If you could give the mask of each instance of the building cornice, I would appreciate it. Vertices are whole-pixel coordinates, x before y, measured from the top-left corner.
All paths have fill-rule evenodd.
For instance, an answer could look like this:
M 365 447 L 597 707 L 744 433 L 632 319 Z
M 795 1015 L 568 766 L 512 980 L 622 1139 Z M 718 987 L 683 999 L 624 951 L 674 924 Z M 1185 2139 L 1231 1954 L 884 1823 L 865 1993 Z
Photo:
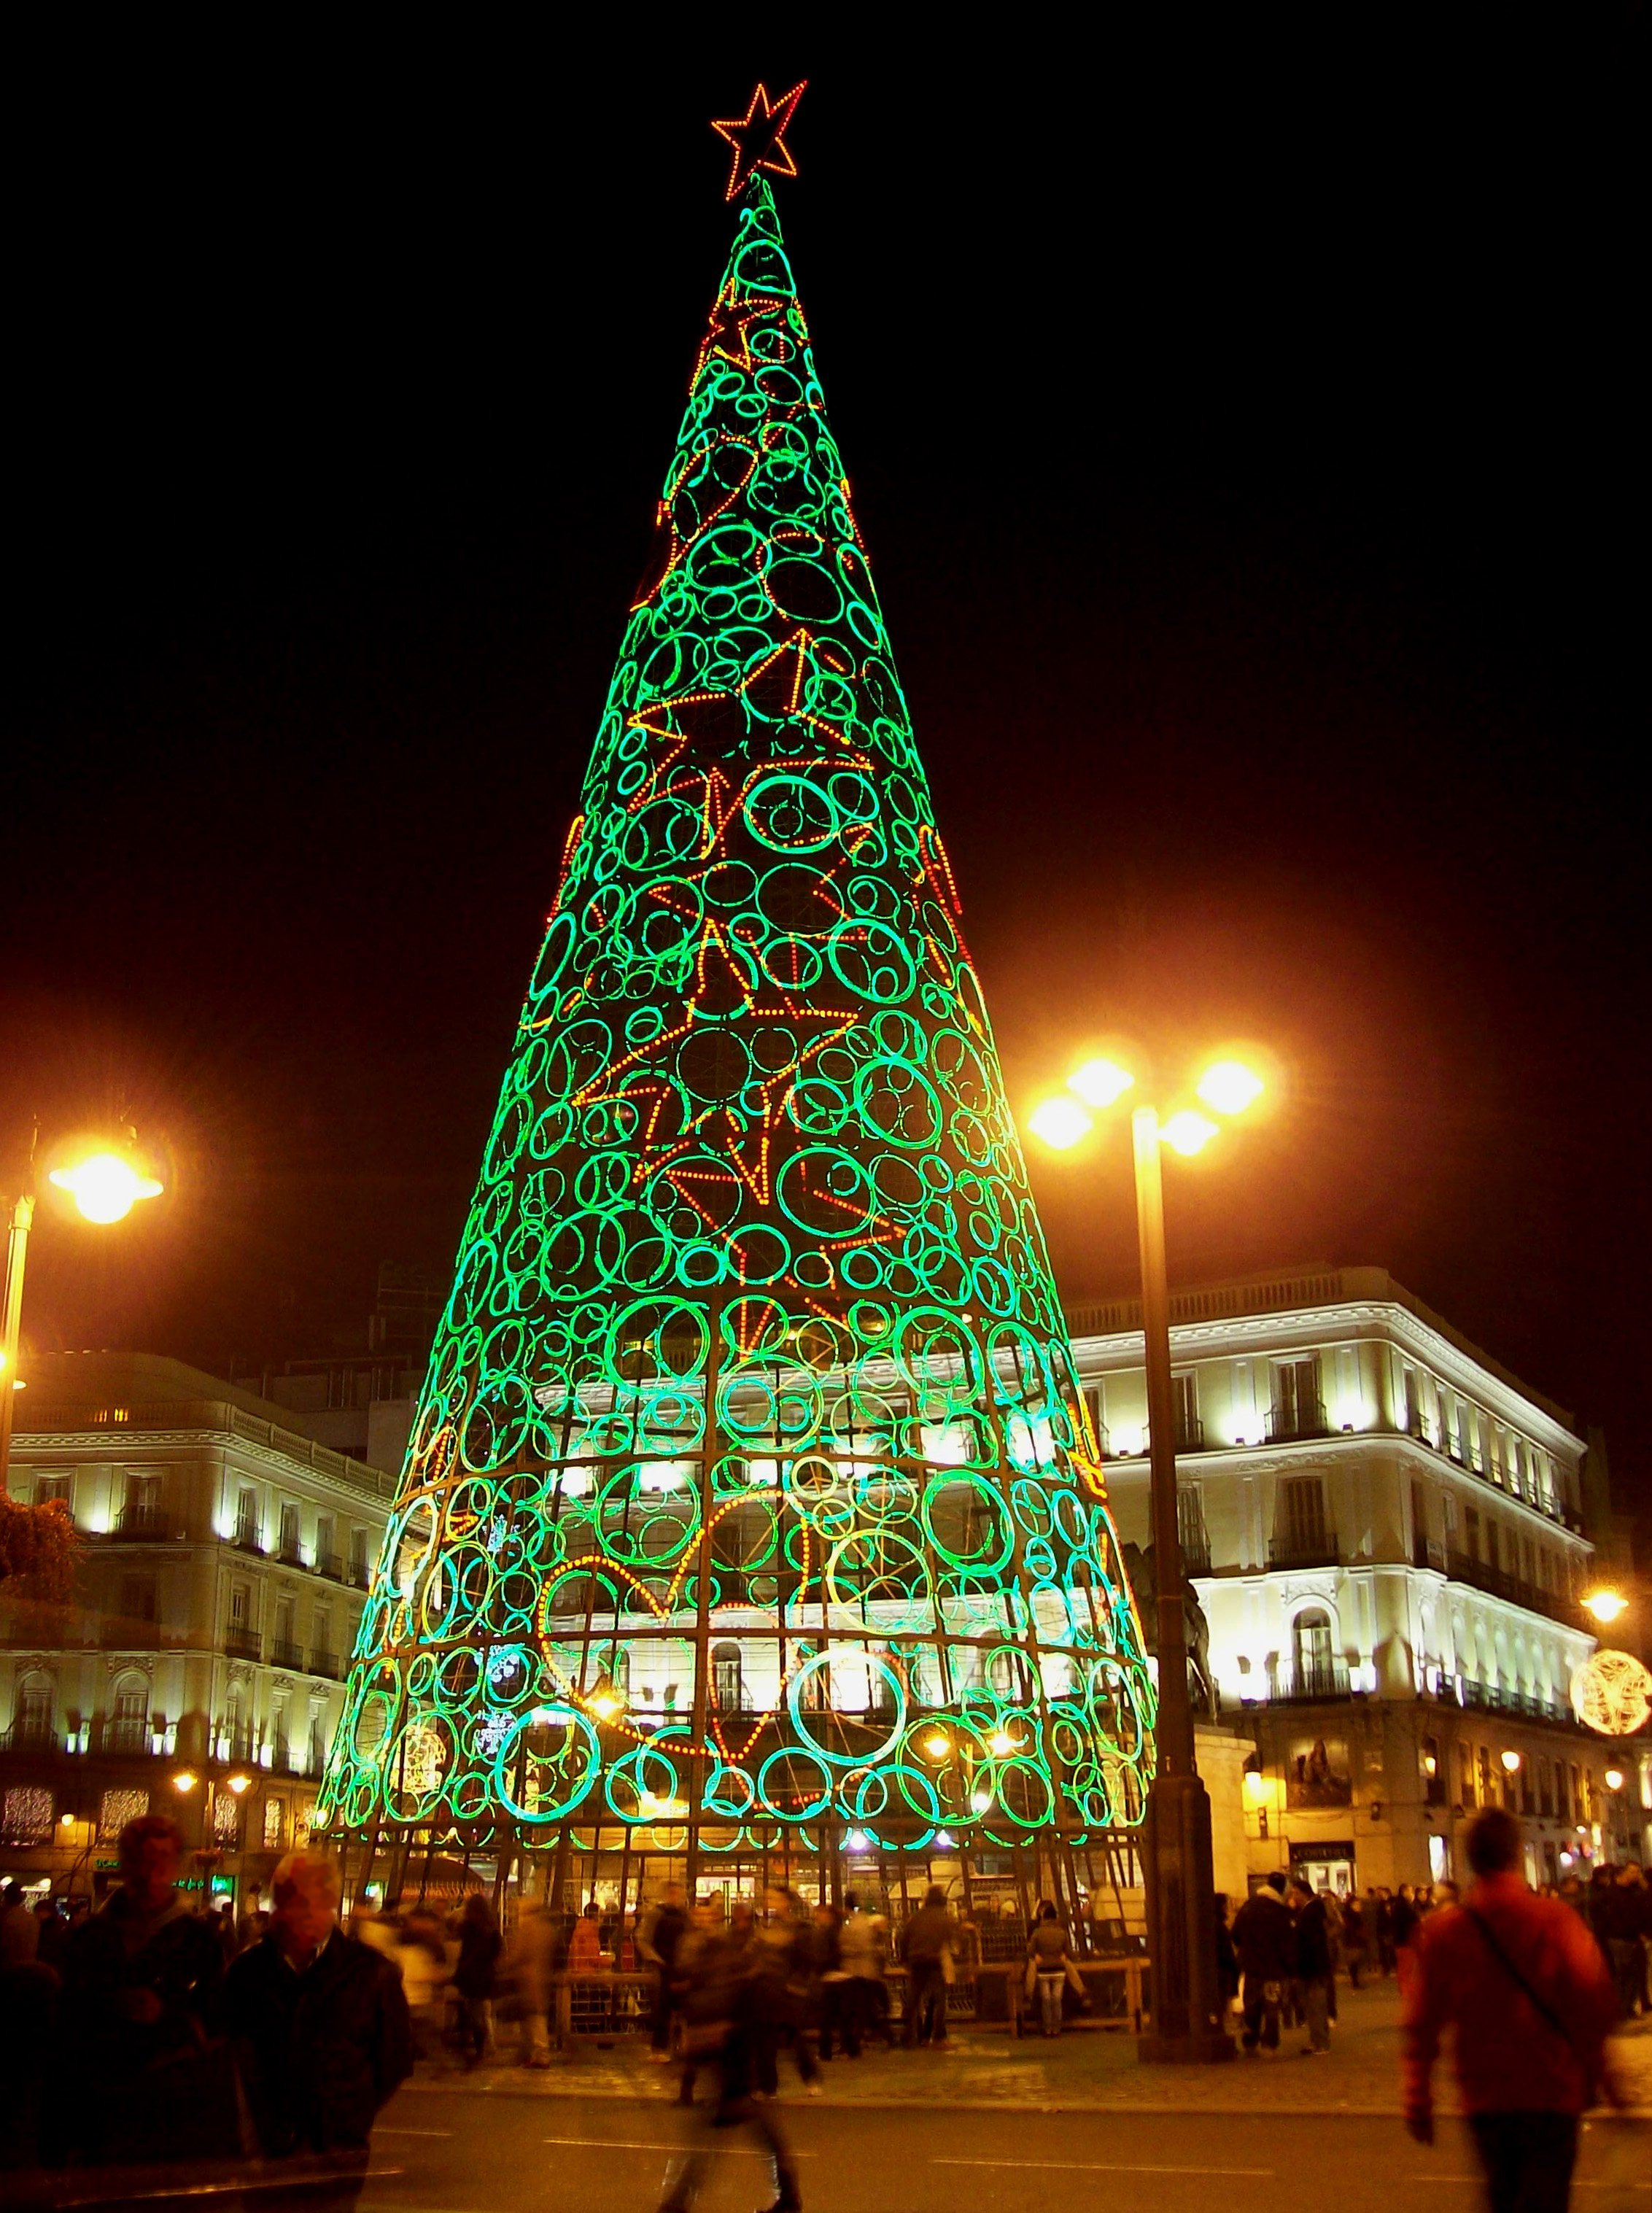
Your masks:
M 1361 1342 L 1381 1337 L 1411 1351 L 1451 1387 L 1570 1463 L 1582 1457 L 1585 1442 L 1533 1399 L 1517 1390 L 1402 1305 L 1395 1302 L 1342 1301 L 1333 1304 L 1173 1325 L 1170 1333 L 1173 1359 L 1250 1357 L 1260 1351 Z M 1088 1366 L 1097 1366 L 1104 1372 L 1143 1366 L 1141 1332 L 1131 1331 L 1072 1338 L 1074 1358 L 1082 1381 Z

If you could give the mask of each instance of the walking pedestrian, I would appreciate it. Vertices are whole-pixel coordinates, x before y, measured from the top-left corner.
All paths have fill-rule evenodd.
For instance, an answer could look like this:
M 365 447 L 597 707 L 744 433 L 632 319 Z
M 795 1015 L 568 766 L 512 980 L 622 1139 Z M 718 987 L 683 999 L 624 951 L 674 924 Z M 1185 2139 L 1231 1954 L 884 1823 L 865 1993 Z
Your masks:
M 1614 1982 L 1620 2014 L 1627 2020 L 1639 2009 L 1646 1963 L 1643 1934 L 1647 1920 L 1647 1897 L 1639 1868 L 1625 1865 L 1591 1898 L 1592 1925 L 1608 1960 Z
M 7 1884 L 0 1897 L 0 1968 L 26 1966 L 36 1959 L 40 1926 L 20 1884 L 14 1881 Z
M 818 1999 L 814 1933 L 802 1913 L 802 1902 L 789 1890 L 772 1887 L 766 1895 L 765 1919 L 754 1928 L 747 1954 L 753 1995 L 750 2049 L 755 2091 L 761 2096 L 773 2098 L 778 2090 L 777 2061 L 782 2044 L 790 2044 L 801 2080 L 810 2094 L 821 2094 L 820 2070 L 814 2052 L 814 2012 Z
M 1605 2043 L 1616 2011 L 1613 1987 L 1598 1947 L 1577 1916 L 1558 1902 L 1534 1897 L 1519 1874 L 1522 1832 L 1515 1817 L 1498 1807 L 1478 1813 L 1466 1835 L 1466 1852 L 1475 1881 L 1466 1900 L 1432 1917 L 1423 1932 L 1411 1978 L 1404 2027 L 1404 2100 L 1407 2130 L 1421 2143 L 1433 2143 L 1431 2078 L 1442 2028 L 1454 2023 L 1458 2084 L 1486 2178 L 1490 2213 L 1566 2213 L 1581 2115 L 1602 2093 L 1618 2102 L 1606 2066 Z
M 472 1893 L 466 1900 L 460 1920 L 460 1949 L 451 1978 L 461 2007 L 460 2033 L 469 2070 L 490 2053 L 492 2044 L 492 2003 L 503 1941 L 491 1908 L 479 1893 Z
M 1241 1997 L 1243 2016 L 1241 2050 L 1248 2056 L 1256 2056 L 1259 2046 L 1276 2052 L 1279 2047 L 1281 2013 L 1287 1985 L 1295 1970 L 1295 1941 L 1291 1916 L 1283 1899 L 1287 1881 L 1282 1873 L 1267 1875 L 1235 1916 L 1232 1934 L 1242 1972 Z
M 1299 1878 L 1291 1885 L 1290 1901 L 1293 1909 L 1296 1979 L 1301 1988 L 1309 2039 L 1301 2056 L 1324 2056 L 1330 2049 L 1329 2005 L 1333 1966 L 1326 1904 L 1306 1881 Z
M 399 1974 L 390 1958 L 338 1927 L 340 1883 L 337 1862 L 319 1853 L 293 1853 L 280 1861 L 272 1877 L 273 1914 L 266 1936 L 236 1958 L 225 1984 L 225 2014 L 240 2051 L 259 2147 L 268 2160 L 302 2160 L 290 2188 L 259 2192 L 259 2203 L 277 2213 L 351 2213 L 365 2176 L 370 2134 L 376 2114 L 411 2067 L 411 2027 Z
M 930 1885 L 921 1910 L 908 1921 L 901 1935 L 900 1956 L 907 1970 L 905 2040 L 909 2048 L 925 2041 L 937 2047 L 946 2043 L 947 1959 L 954 1956 L 962 1937 L 960 1924 L 947 1905 L 944 1890 L 938 1885 Z
M 831 1902 L 823 1902 L 815 1909 L 814 1934 L 815 1969 L 820 1988 L 820 2055 L 822 2060 L 831 2059 L 838 2043 L 845 2058 L 859 2058 L 861 2046 L 854 1978 L 844 1961 L 842 1939 L 845 1915 Z
M 704 2128 L 668 2167 L 659 2213 L 691 2213 L 716 2155 L 716 2149 L 728 2142 L 728 2131 L 743 2127 L 753 2130 L 770 2155 L 775 2194 L 769 2213 L 802 2213 L 802 2202 L 796 2166 L 772 2105 L 758 2101 L 753 2094 L 753 2045 L 757 1982 L 751 1947 L 742 1950 L 716 1924 L 710 1903 L 701 1901 L 679 1951 L 686 2065 L 682 2102 L 690 2103 L 696 2071 L 708 2068 L 716 2075 L 716 2096 L 704 2106 Z

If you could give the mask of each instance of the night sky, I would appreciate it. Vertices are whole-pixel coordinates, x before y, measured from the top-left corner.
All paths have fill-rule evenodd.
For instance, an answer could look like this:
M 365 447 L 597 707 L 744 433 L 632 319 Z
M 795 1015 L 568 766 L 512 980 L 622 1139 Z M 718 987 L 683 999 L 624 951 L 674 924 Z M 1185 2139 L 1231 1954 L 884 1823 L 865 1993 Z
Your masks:
M 901 58 L 834 16 L 814 40 L 701 40 L 605 57 L 491 34 L 346 52 L 62 49 L 30 71 L 10 276 L 13 595 L 0 1029 L 0 1138 L 13 1155 L 32 1107 L 47 1136 L 125 1116 L 162 1157 L 172 1194 L 113 1235 L 44 1219 L 32 1253 L 25 1336 L 37 1346 L 136 1345 L 223 1369 L 360 1344 L 379 1259 L 450 1260 L 728 232 L 724 153 L 705 121 L 808 74 L 780 213 L 1018 1110 L 1104 1033 L 1132 1034 L 1173 1082 L 1206 1046 L 1239 1033 L 1265 1040 L 1289 1076 L 1274 1117 L 1167 1176 L 1173 1279 L 1312 1260 L 1383 1265 L 1535 1387 L 1606 1430 L 1623 1503 L 1652 1507 L 1644 1400 L 1648 942 L 1641 684 L 1645 479 L 1637 321 L 1646 246 L 1629 158 L 1640 10 L 1466 20 L 1456 47 L 1424 16 L 1238 34 L 1167 16 L 1155 45 L 973 46 Z M 1124 1135 L 1076 1161 L 1033 1163 L 1058 1275 L 1069 1297 L 1131 1288 L 1133 1222 Z

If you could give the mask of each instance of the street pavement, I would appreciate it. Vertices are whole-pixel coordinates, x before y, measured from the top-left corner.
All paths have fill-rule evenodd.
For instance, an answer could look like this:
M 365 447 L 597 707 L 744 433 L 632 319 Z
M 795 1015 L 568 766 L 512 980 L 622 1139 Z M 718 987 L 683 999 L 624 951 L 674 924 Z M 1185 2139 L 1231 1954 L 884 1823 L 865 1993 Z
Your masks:
M 1418 2204 L 1473 2213 L 1480 2197 L 1472 2149 L 1460 2122 L 1444 2120 L 1431 2149 L 1412 2144 L 1396 2119 L 1359 2114 L 1047 2113 L 830 2106 L 810 2100 L 781 2105 L 778 2116 L 796 2149 L 808 2213 L 1172 2213 L 1221 2207 L 1224 2213 L 1386 2213 Z M 664 2102 L 513 2098 L 478 2091 L 437 2095 L 419 2086 L 398 2097 L 378 2131 L 361 2213 L 600 2213 L 657 2205 L 670 2162 L 700 2122 Z M 1594 2213 L 1652 2204 L 1646 2136 L 1614 2122 L 1589 2128 L 1576 2203 Z M 766 2158 L 747 2132 L 718 2132 L 730 2138 L 701 2198 L 702 2213 L 753 2213 L 773 2195 Z
M 1439 2136 L 1431 2149 L 1412 2144 L 1398 2120 L 1398 2000 L 1391 1984 L 1341 1994 L 1332 2057 L 1303 2059 L 1301 2032 L 1287 2035 L 1281 2055 L 1194 2070 L 1140 2066 L 1125 2035 L 1089 2028 L 1052 2041 L 964 2029 L 943 2052 L 904 2051 L 827 2063 L 823 2094 L 808 2098 L 784 2058 L 777 2118 L 796 2146 L 808 2213 L 1052 2213 L 1104 2204 L 1111 2213 L 1180 2213 L 1180 2209 L 1354 2213 L 1420 2205 L 1471 2212 L 1479 2204 L 1478 2172 L 1445 2066 L 1438 2077 Z M 538 2072 L 505 2063 L 466 2073 L 443 2061 L 424 2064 L 385 2111 L 361 2213 L 593 2213 L 656 2204 L 668 2166 L 704 2122 L 675 2106 L 676 2071 L 654 2066 L 632 2039 L 586 2045 Z M 1588 2125 L 1575 2203 L 1588 2213 L 1652 2213 L 1652 2022 L 1620 2038 L 1618 2058 L 1639 2115 Z M 765 2156 L 748 2131 L 720 2131 L 720 2158 L 702 2199 L 703 2213 L 750 2213 L 772 2195 Z

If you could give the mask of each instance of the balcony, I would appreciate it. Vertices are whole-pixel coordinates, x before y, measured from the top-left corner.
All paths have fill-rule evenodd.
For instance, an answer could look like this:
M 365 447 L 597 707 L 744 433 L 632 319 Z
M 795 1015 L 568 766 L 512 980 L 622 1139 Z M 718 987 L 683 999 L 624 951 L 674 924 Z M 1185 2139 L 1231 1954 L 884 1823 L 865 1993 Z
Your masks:
M 119 1716 L 105 1719 L 99 1732 L 98 1749 L 104 1753 L 129 1755 L 149 1753 L 153 1732 L 147 1716 Z
M 117 1541 L 163 1542 L 171 1540 L 175 1533 L 174 1525 L 159 1507 L 147 1505 L 125 1507 L 118 1516 L 111 1538 Z
M 301 1540 L 295 1536 L 290 1538 L 283 1535 L 275 1555 L 279 1564 L 297 1568 L 307 1566 L 303 1556 Z
M 268 1657 L 271 1666 L 298 1672 L 303 1671 L 304 1655 L 302 1646 L 287 1638 L 273 1637 L 270 1642 Z
M 1575 1717 L 1570 1706 L 1559 1701 L 1466 1680 L 1460 1687 L 1451 1683 L 1442 1685 L 1440 1695 L 1446 1703 L 1454 1703 L 1468 1710 L 1498 1712 L 1565 1725 L 1575 1724 Z
M 262 1660 L 262 1638 L 259 1632 L 241 1625 L 232 1625 L 226 1634 L 224 1646 L 225 1656 L 258 1661 Z
M 312 1675 L 334 1680 L 338 1680 L 340 1670 L 339 1655 L 324 1649 L 318 1648 L 312 1649 L 309 1671 Z
M 1472 1555 L 1453 1549 L 1446 1554 L 1446 1573 L 1453 1580 L 1569 1625 L 1581 1625 L 1576 1603 L 1564 1594 L 1542 1588 Z
M 1334 1531 L 1295 1531 L 1270 1539 L 1268 1564 L 1271 1570 L 1301 1570 L 1337 1566 L 1340 1558 L 1338 1540 Z
M 1431 1539 L 1414 1538 L 1411 1552 L 1411 1564 L 1415 1568 L 1444 1572 L 1446 1566 L 1446 1552 L 1444 1547 Z
M 335 1582 L 344 1580 L 342 1556 L 335 1552 L 324 1552 L 317 1551 L 313 1564 L 313 1571 L 317 1575 Z
M 63 1750 L 61 1734 L 52 1717 L 27 1716 L 15 1722 L 10 1729 L 0 1734 L 0 1750 L 38 1756 L 53 1756 Z
M 1265 1416 L 1265 1434 L 1268 1443 L 1326 1437 L 1332 1434 L 1321 1399 L 1299 1400 L 1293 1405 L 1273 1405 Z
M 1205 1450 L 1204 1425 L 1201 1417 L 1178 1416 L 1173 1422 L 1173 1449 L 1178 1454 L 1200 1453 Z M 1143 1425 L 1142 1435 L 1142 1454 L 1150 1454 L 1151 1424 Z
M 236 1522 L 231 1541 L 239 1549 L 261 1556 L 264 1552 L 259 1526 L 254 1519 L 240 1519 Z
M 1211 1574 L 1211 1550 L 1208 1533 L 1201 1532 L 1195 1535 L 1184 1535 L 1180 1540 L 1185 1574 L 1189 1576 L 1204 1576 Z
M 1339 1657 L 1304 1659 L 1293 1663 L 1279 1662 L 1270 1697 L 1270 1703 L 1306 1703 L 1348 1698 L 1351 1694 L 1347 1661 Z
M 245 1766 L 256 1763 L 256 1749 L 252 1730 L 245 1726 L 238 1728 L 224 1727 L 219 1730 L 217 1757 L 233 1765 Z
M 369 1589 L 370 1582 L 370 1564 L 365 1560 L 351 1559 L 347 1574 L 347 1581 L 351 1587 L 365 1591 Z

